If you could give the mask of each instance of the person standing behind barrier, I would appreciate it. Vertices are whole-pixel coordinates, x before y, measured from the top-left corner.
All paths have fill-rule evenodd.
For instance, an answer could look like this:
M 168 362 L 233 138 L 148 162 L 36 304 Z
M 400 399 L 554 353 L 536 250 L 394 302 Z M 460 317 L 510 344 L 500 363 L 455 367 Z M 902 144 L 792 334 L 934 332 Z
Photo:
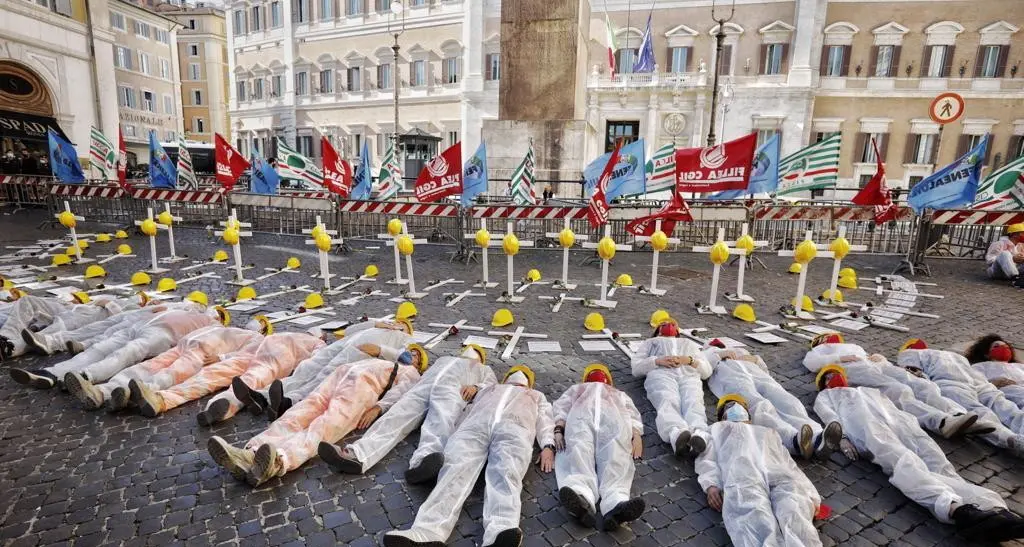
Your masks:
M 991 279 L 1008 279 L 1014 281 L 1016 285 L 1021 286 L 1020 279 L 1020 265 L 1024 263 L 1024 223 L 1018 223 L 1007 226 L 1006 235 L 991 244 L 986 254 L 987 272 Z

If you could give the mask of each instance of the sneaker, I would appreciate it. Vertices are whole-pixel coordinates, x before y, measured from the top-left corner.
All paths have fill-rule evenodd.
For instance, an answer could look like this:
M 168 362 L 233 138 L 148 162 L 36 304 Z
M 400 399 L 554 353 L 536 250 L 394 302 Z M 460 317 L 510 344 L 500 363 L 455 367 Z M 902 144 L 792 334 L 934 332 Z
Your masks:
M 130 401 L 130 397 L 129 390 L 122 387 L 117 387 L 111 392 L 110 396 L 105 403 L 106 410 L 111 413 L 120 411 L 126 408 Z
M 247 473 L 253 465 L 254 455 L 252 451 L 243 449 L 236 448 L 228 443 L 222 438 L 218 436 L 214 436 L 209 439 L 207 448 L 215 463 L 226 469 L 236 480 L 245 481 Z
M 289 398 L 284 397 L 283 388 L 283 383 L 279 380 L 275 380 L 271 385 L 269 389 L 269 403 L 267 407 L 267 412 L 268 416 L 272 421 L 277 419 L 281 415 L 291 406 L 291 402 Z
M 230 410 L 230 404 L 228 400 L 224 399 L 218 399 L 210 403 L 205 410 L 200 412 L 197 416 L 197 421 L 200 426 L 208 427 L 226 419 L 227 415 Z
M 386 547 L 445 547 L 445 542 L 441 541 L 417 541 L 399 534 L 402 532 L 389 532 L 384 535 L 383 540 L 383 545 Z
M 839 448 L 839 444 L 843 436 L 841 423 L 834 421 L 826 425 L 823 431 L 819 436 L 814 451 L 815 456 L 822 459 L 827 458 L 833 452 Z
M 442 453 L 438 452 L 434 452 L 424 457 L 418 466 L 409 468 L 405 473 L 406 481 L 411 484 L 420 484 L 435 481 L 445 461 Z
M 560 502 L 565 508 L 569 515 L 588 528 L 594 528 L 596 519 L 594 507 L 589 502 L 570 487 L 561 487 L 558 492 Z
M 100 408 L 104 403 L 104 396 L 102 392 L 80 374 L 75 372 L 68 372 L 64 378 L 64 383 L 69 393 L 81 403 L 82 407 L 86 410 L 95 410 Z
M 682 458 L 689 454 L 690 449 L 689 444 L 691 433 L 686 430 L 680 432 L 675 441 L 673 449 L 676 456 Z
M 1010 451 L 1013 456 L 1020 458 L 1024 458 L 1024 438 L 1018 436 L 1008 438 L 1006 444 L 1006 448 Z
M 13 343 L 6 337 L 0 335 L 0 362 L 4 362 L 12 358 L 15 348 Z
M 500 531 L 495 538 L 494 542 L 484 547 L 519 547 L 522 545 L 524 534 L 519 528 L 513 528 Z
M 56 377 L 52 374 L 45 370 L 29 371 L 22 369 L 13 368 L 8 371 L 11 377 L 16 383 L 39 389 L 48 389 L 53 388 L 56 383 Z
M 603 516 L 603 527 L 605 531 L 612 531 L 616 529 L 623 523 L 635 520 L 642 515 L 646 505 L 642 498 L 636 497 L 620 503 Z
M 27 329 L 23 329 L 21 333 L 23 339 L 26 344 L 28 349 L 40 353 L 51 356 L 52 352 L 48 350 L 40 339 L 38 334 Z
M 129 383 L 130 396 L 132 400 L 139 408 L 142 415 L 148 418 L 154 418 L 163 412 L 163 399 L 159 394 L 150 389 L 148 385 L 133 378 Z
M 1006 541 L 1024 536 L 1024 527 L 1019 516 L 1004 510 L 980 510 L 976 505 L 963 505 L 952 512 L 950 516 L 957 530 L 967 538 L 983 540 L 987 542 L 1001 542 Z
M 697 435 L 693 435 L 689 440 L 688 445 L 689 445 L 690 455 L 695 458 L 702 453 L 706 448 L 706 442 L 701 436 Z
M 353 474 L 359 475 L 363 473 L 363 463 L 356 458 L 352 451 L 347 447 L 343 449 L 334 444 L 321 441 L 318 446 L 318 456 L 333 470 L 338 473 Z
M 238 400 L 255 415 L 262 414 L 266 407 L 266 402 L 262 395 L 252 389 L 242 380 L 240 376 L 236 376 L 231 383 L 231 391 Z
M 801 428 L 796 439 L 796 445 L 800 452 L 800 454 L 803 458 L 808 460 L 812 458 L 814 450 L 814 444 L 813 440 L 814 436 L 812 428 L 809 424 L 804 424 Z
M 939 433 L 943 438 L 950 439 L 964 435 L 971 429 L 978 420 L 978 416 L 974 414 L 957 414 L 944 418 L 939 425 Z
M 246 476 L 246 480 L 249 485 L 253 487 L 257 487 L 278 475 L 282 468 L 281 461 L 275 448 L 268 444 L 262 444 L 256 451 L 252 466 Z
M 67 340 L 66 345 L 67 351 L 72 354 L 77 354 L 82 352 L 86 349 L 82 343 L 78 341 L 74 340 Z

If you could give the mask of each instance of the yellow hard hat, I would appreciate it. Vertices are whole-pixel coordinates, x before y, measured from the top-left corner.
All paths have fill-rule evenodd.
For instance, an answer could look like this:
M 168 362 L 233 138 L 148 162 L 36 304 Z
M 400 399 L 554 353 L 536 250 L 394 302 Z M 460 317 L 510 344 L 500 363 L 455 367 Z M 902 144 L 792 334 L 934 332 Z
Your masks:
M 845 340 L 842 334 L 837 332 L 827 332 L 814 336 L 811 340 L 809 345 L 812 349 L 820 345 L 827 344 L 841 344 L 845 342 Z
M 9 293 L 11 300 L 17 300 L 26 294 L 23 290 L 16 288 L 10 288 Z
M 581 377 L 581 382 L 586 382 L 587 378 L 592 372 L 597 371 L 601 371 L 607 376 L 609 385 L 614 385 L 613 378 L 611 373 L 607 366 L 603 364 L 599 363 L 594 363 L 587 366 L 584 371 Z
M 856 272 L 853 268 L 849 267 L 845 267 L 840 269 L 838 273 L 838 277 L 851 276 L 856 277 Z
M 175 290 L 177 288 L 176 281 L 171 278 L 163 278 L 158 281 L 157 290 L 159 292 L 167 292 Z
M 123 255 L 129 255 L 133 252 L 130 246 L 126 244 L 119 244 L 116 250 L 118 254 Z
M 404 326 L 407 333 L 411 335 L 414 331 L 411 321 L 407 318 L 405 319 L 396 319 L 394 323 L 400 324 Z
M 730 252 L 728 246 L 722 241 L 718 241 L 713 245 L 711 247 L 709 253 L 711 262 L 714 264 L 719 265 L 723 264 L 728 261 Z
M 396 311 L 396 318 L 400 320 L 416 317 L 418 312 L 414 303 L 407 301 L 405 301 L 400 303 Z
M 101 243 L 107 243 L 111 241 L 112 239 L 111 235 L 108 233 L 101 233 L 96 235 L 96 242 Z
M 301 261 L 296 257 L 289 257 L 286 262 L 286 268 L 291 269 L 299 269 L 301 266 Z
M 65 254 L 59 254 L 53 256 L 52 261 L 52 266 L 62 266 L 66 265 L 71 264 L 71 259 Z
M 716 410 L 717 418 L 721 420 L 725 405 L 730 402 L 734 402 L 743 406 L 744 408 L 749 410 L 748 404 L 746 400 L 741 394 L 731 393 L 725 395 L 719 399 L 716 405 Z
M 4 289 L 8 289 L 14 287 L 14 284 L 8 279 L 4 278 L 0 278 L 0 286 Z
M 228 218 L 225 224 L 225 229 L 232 229 L 238 231 L 241 229 L 241 222 L 234 218 Z
M 89 245 L 88 241 L 84 240 L 80 240 L 78 243 L 78 248 L 81 250 L 85 250 L 89 248 Z
M 150 237 L 155 236 L 158 230 L 156 223 L 152 219 L 146 218 L 148 219 L 143 220 L 140 226 L 141 232 L 145 235 Z
M 274 333 L 274 329 L 273 325 L 267 317 L 263 315 L 257 315 L 252 318 L 260 324 L 260 331 L 262 335 L 268 336 Z
M 569 248 L 573 246 L 575 242 L 575 235 L 573 231 L 569 228 L 565 228 L 559 232 L 559 241 L 560 245 L 564 248 Z
M 58 219 L 60 223 L 65 227 L 71 229 L 75 228 L 77 224 L 77 220 L 72 212 L 68 211 L 63 211 L 58 215 Z
M 251 300 L 256 298 L 257 294 L 253 287 L 250 286 L 240 287 L 236 296 L 237 301 Z
M 812 301 L 809 296 L 805 294 L 803 297 L 802 301 L 799 305 L 800 309 L 807 312 L 814 312 L 814 309 Z M 796 297 L 790 301 L 793 306 L 798 306 L 798 303 L 796 301 Z
M 502 247 L 505 254 L 509 256 L 514 256 L 518 253 L 520 245 L 518 239 L 515 235 L 510 233 L 504 236 L 502 243 Z
M 535 384 L 535 374 L 527 365 L 516 365 L 509 369 L 504 376 L 502 382 L 504 383 L 510 376 L 516 372 L 521 372 L 528 378 L 528 387 L 532 389 Z
M 376 265 L 370 264 L 365 267 L 363 275 L 367 277 L 375 277 L 379 274 L 379 270 Z
M 320 235 L 326 233 L 326 228 L 322 225 L 318 224 L 311 229 L 311 236 L 314 240 Z
M 321 233 L 314 238 L 314 242 L 319 251 L 326 252 L 330 252 L 332 245 L 332 240 L 330 236 L 325 233 Z
M 238 244 L 240 238 L 240 234 L 238 230 L 233 228 L 225 228 L 222 234 L 223 241 L 227 244 L 232 246 Z
M 73 299 L 80 304 L 87 304 L 92 300 L 87 293 L 82 291 L 78 291 L 71 294 Z
M 667 320 L 671 319 L 670 315 L 667 311 L 662 309 L 658 309 L 651 315 L 649 323 L 651 327 L 657 327 Z
M 834 292 L 830 289 L 826 289 L 821 296 L 822 300 L 827 301 L 833 302 L 840 303 L 844 302 L 844 298 L 840 290 L 835 290 Z
M 474 238 L 475 242 L 479 247 L 484 248 L 489 247 L 490 243 L 490 236 L 489 232 L 485 229 L 482 228 L 476 232 Z
M 515 321 L 512 313 L 509 309 L 503 308 L 496 311 L 493 316 L 491 324 L 495 327 L 503 327 L 511 324 Z
M 414 242 L 409 236 L 405 235 L 401 235 L 397 240 L 397 246 L 399 251 L 401 255 L 405 256 L 409 256 L 413 254 L 414 250 Z
M 96 265 L 94 264 L 87 267 L 85 271 L 84 278 L 89 279 L 100 277 L 105 277 L 107 273 L 102 266 Z
M 605 323 L 602 315 L 597 312 L 590 312 L 585 318 L 584 326 L 587 330 L 597 332 L 603 331 L 605 327 Z
M 216 250 L 213 256 L 212 260 L 216 262 L 221 262 L 228 261 L 229 257 L 226 251 L 222 250 Z
M 139 271 L 132 274 L 130 280 L 130 284 L 134 286 L 147 285 L 151 283 L 151 277 L 147 273 Z
M 117 230 L 114 235 L 115 240 L 116 239 L 127 239 L 128 235 L 126 231 L 122 230 Z
M 798 262 L 794 262 L 789 266 L 788 271 L 791 274 L 797 274 L 801 273 L 802 269 L 802 265 Z
M 820 369 L 815 378 L 816 387 L 820 390 L 822 389 L 822 382 L 827 374 L 833 372 L 840 374 L 845 380 L 847 377 L 845 368 L 838 364 L 832 364 L 826 365 Z
M 1014 223 L 1016 224 L 1011 224 L 1007 226 L 1006 231 L 1007 234 L 1010 235 L 1022 232 L 1024 232 L 1024 223 Z
M 173 216 L 166 210 L 158 214 L 157 221 L 161 224 L 167 226 L 171 225 L 173 222 Z
M 214 309 L 218 316 L 219 321 L 225 326 L 229 326 L 231 321 L 231 317 L 229 311 L 222 306 L 218 305 L 214 307 Z
M 429 356 L 426 349 L 418 344 L 414 343 L 407 346 L 406 350 L 414 351 L 419 354 L 419 362 L 417 368 L 422 375 L 429 367 Z
M 186 296 L 185 300 L 191 301 L 200 304 L 204 306 L 208 306 L 208 298 L 206 294 L 200 291 L 192 291 Z M 161 283 L 165 280 L 162 279 L 160 283 Z
M 151 298 L 143 291 L 138 291 L 137 296 L 139 297 L 140 307 L 144 307 L 150 302 Z
M 757 319 L 753 308 L 748 304 L 743 303 L 736 306 L 732 313 L 733 317 L 748 322 L 755 322 Z
M 615 282 L 616 285 L 621 286 L 628 287 L 633 286 L 633 280 L 629 274 L 623 273 L 618 276 Z
M 736 248 L 741 249 L 745 251 L 748 256 L 754 251 L 755 247 L 755 241 L 751 235 L 748 234 L 741 237 L 736 241 L 735 246 Z
M 77 256 L 82 248 L 73 245 L 66 248 L 65 253 L 68 256 Z
M 652 234 L 650 241 L 651 245 L 653 249 L 660 252 L 666 250 L 668 245 L 668 236 L 664 231 L 658 230 Z
M 597 248 L 599 257 L 603 260 L 609 261 L 614 258 L 616 251 L 616 245 L 614 241 L 611 237 L 604 237 L 598 242 L 598 246 Z
M 482 347 L 476 344 L 466 344 L 465 347 L 472 349 L 478 354 L 480 362 L 486 364 L 487 358 L 487 354 L 486 350 Z
M 535 282 L 541 280 L 541 274 L 538 269 L 530 269 L 526 275 L 526 279 L 531 282 Z
M 847 256 L 851 250 L 851 246 L 848 240 L 844 237 L 839 237 L 830 243 L 830 250 L 833 252 L 836 259 L 841 260 Z
M 858 289 L 858 281 L 856 275 L 852 276 L 840 276 L 836 284 L 840 287 L 850 289 Z
M 817 256 L 817 249 L 813 241 L 805 240 L 798 244 L 794 252 L 794 260 L 801 264 L 806 264 L 812 260 Z
M 396 218 L 390 219 L 387 224 L 387 229 L 388 233 L 392 236 L 396 236 L 402 233 L 403 224 L 401 220 Z
M 319 293 L 315 292 L 307 295 L 304 301 L 304 308 L 308 310 L 311 309 L 316 309 L 322 307 L 324 303 L 322 295 Z

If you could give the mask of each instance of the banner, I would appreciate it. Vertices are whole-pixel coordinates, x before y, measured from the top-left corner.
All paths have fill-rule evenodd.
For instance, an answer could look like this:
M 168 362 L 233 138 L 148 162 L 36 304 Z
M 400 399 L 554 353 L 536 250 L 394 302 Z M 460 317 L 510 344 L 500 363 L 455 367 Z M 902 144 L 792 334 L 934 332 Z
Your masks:
M 151 129 L 149 137 L 150 160 L 149 165 L 149 175 L 152 188 L 161 188 L 176 189 L 177 174 L 175 167 L 171 160 L 157 140 L 156 132 Z
M 614 170 L 618 163 L 621 147 L 621 141 L 615 148 L 606 162 L 604 169 L 597 182 L 595 191 L 588 204 L 588 221 L 593 228 L 596 228 L 607 223 L 610 213 L 606 193 L 612 178 Z
M 684 149 L 675 151 L 675 159 L 676 191 L 701 192 L 714 192 L 726 190 L 747 188 L 751 171 L 751 162 L 755 151 L 757 136 L 755 132 L 743 137 L 711 147 Z
M 364 200 L 369 199 L 371 192 L 371 187 L 372 183 L 370 174 L 371 160 L 369 153 L 367 141 L 364 138 L 359 166 L 355 170 L 353 176 L 353 185 L 351 195 L 351 199 L 358 200 Z
M 350 164 L 341 158 L 326 136 L 322 136 L 321 141 L 321 145 L 323 161 L 323 186 L 333 193 L 346 200 L 350 196 L 352 189 L 352 172 Z
M 743 190 L 727 190 L 708 197 L 714 200 L 739 199 L 750 194 L 766 193 L 770 194 L 775 192 L 778 184 L 779 176 L 779 166 L 780 144 L 779 135 L 775 134 L 755 151 L 750 180 L 748 187 Z
M 532 139 L 529 144 L 528 152 L 522 161 L 513 173 L 510 184 L 511 190 L 511 196 L 514 203 L 518 205 L 536 205 L 538 201 L 533 188 L 535 181 L 534 171 L 535 163 Z
M 194 171 L 190 153 L 187 148 L 187 143 L 183 136 L 179 135 L 178 142 L 177 179 L 176 183 L 177 187 L 188 190 L 198 190 L 198 183 Z
M 251 163 L 252 167 L 251 174 L 251 187 L 250 189 L 253 193 L 277 195 L 280 181 L 280 177 L 276 170 L 271 166 L 262 158 L 257 155 L 254 155 Z
M 117 156 L 117 151 L 112 144 L 99 129 L 91 125 L 90 132 L 90 156 L 91 164 L 97 169 L 102 180 L 110 180 L 116 178 Z
M 415 186 L 416 199 L 421 202 L 433 202 L 448 196 L 462 193 L 462 166 L 461 141 L 448 148 L 425 164 L 417 178 Z
M 990 174 L 980 183 L 975 200 L 971 208 L 983 210 L 1016 210 L 1024 208 L 1024 155 L 1008 163 Z
M 128 188 L 127 181 L 127 153 L 126 144 L 119 124 L 118 133 L 119 140 L 118 147 L 117 172 L 117 178 L 119 185 L 123 188 Z
M 618 197 L 641 195 L 645 193 L 645 144 L 643 138 L 622 146 L 619 153 L 617 162 L 612 171 L 612 175 L 605 192 L 605 198 L 610 201 Z M 593 195 L 598 180 L 603 174 L 612 153 L 605 153 L 586 166 L 583 174 L 588 195 Z
M 841 136 L 837 133 L 819 142 L 806 147 L 795 153 L 782 159 L 779 168 L 779 182 L 776 194 L 780 196 L 797 192 L 823 188 L 834 187 L 838 178 Z
M 671 143 L 662 146 L 655 151 L 650 159 L 646 162 L 645 171 L 647 176 L 646 187 L 646 193 L 649 194 L 661 191 L 670 190 L 674 191 L 675 185 L 675 145 Z
M 476 152 L 468 159 L 463 168 L 463 186 L 461 198 L 461 206 L 467 207 L 471 205 L 476 196 L 487 191 L 488 187 L 488 173 L 485 142 L 481 142 Z
M 251 163 L 247 160 L 218 133 L 215 133 L 215 147 L 216 181 L 227 191 L 231 190 L 241 175 L 251 168 Z
M 398 194 L 404 188 L 403 176 L 398 156 L 394 148 L 394 140 L 389 138 L 387 146 L 378 175 L 378 194 L 376 200 L 383 201 L 390 199 Z
M 658 219 L 662 221 L 661 230 L 671 236 L 677 222 L 692 222 L 693 220 L 690 210 L 680 192 L 673 192 L 672 197 L 661 210 L 651 215 L 634 219 L 626 224 L 626 231 L 634 235 L 650 237 L 655 231 Z
M 987 133 L 984 138 L 972 149 L 952 163 L 935 172 L 914 186 L 909 192 L 908 203 L 918 215 L 925 208 L 937 209 L 954 208 L 974 202 L 978 188 L 983 159 L 991 136 Z
M 898 214 L 898 207 L 892 202 L 891 192 L 886 183 L 885 168 L 875 140 L 872 137 L 871 141 L 876 157 L 876 172 L 865 186 L 851 200 L 854 204 L 864 206 L 874 206 L 874 220 L 876 225 L 880 225 L 887 221 L 894 220 Z
M 84 173 L 78 160 L 77 153 L 73 145 L 51 129 L 47 130 L 49 149 L 49 161 L 52 174 L 60 181 L 66 183 L 81 183 L 85 181 Z
M 278 138 L 277 153 L 277 167 L 282 177 L 301 180 L 316 186 L 321 186 L 323 182 L 323 174 L 320 168 L 310 159 L 300 154 L 295 150 L 291 148 L 282 140 Z

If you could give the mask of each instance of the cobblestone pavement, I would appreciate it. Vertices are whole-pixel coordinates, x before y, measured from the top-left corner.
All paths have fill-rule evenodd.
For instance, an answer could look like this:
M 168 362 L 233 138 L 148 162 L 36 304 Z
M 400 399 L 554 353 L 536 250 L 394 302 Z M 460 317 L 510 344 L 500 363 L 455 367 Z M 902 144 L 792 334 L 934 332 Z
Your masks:
M 209 430 L 195 424 L 199 403 L 188 404 L 156 419 L 82 411 L 64 393 L 34 391 L 15 385 L 4 372 L 0 381 L 0 477 L 0 544 L 13 546 L 52 545 L 377 545 L 386 530 L 407 527 L 429 490 L 405 484 L 402 473 L 418 437 L 415 433 L 363 478 L 338 475 L 316 460 L 253 491 L 214 465 L 204 446 L 214 433 L 240 444 L 264 428 L 267 422 L 246 413 Z M 561 342 L 562 354 L 517 354 L 513 361 L 528 363 L 537 373 L 537 386 L 552 400 L 576 381 L 587 363 L 602 359 L 614 372 L 617 385 L 631 395 L 643 414 L 645 454 L 637 469 L 633 490 L 644 497 L 649 508 L 641 519 L 613 533 L 600 533 L 572 524 L 557 502 L 554 476 L 532 469 L 525 478 L 522 523 L 528 546 L 597 545 L 724 545 L 729 543 L 720 515 L 708 507 L 696 481 L 692 462 L 676 459 L 654 433 L 654 413 L 640 381 L 629 376 L 628 362 L 620 353 L 583 354 L 579 346 L 585 307 L 568 303 L 554 316 L 537 296 L 554 292 L 548 287 L 530 287 L 524 303 L 512 306 L 517 324 Z M 850 462 L 838 454 L 821 463 L 799 462 L 835 515 L 818 526 L 825 545 L 969 545 L 900 493 L 872 463 Z M 979 262 L 933 261 L 935 288 L 946 299 L 919 301 L 919 310 L 941 314 L 941 319 L 907 318 L 902 322 L 936 345 L 953 345 L 992 330 L 1021 339 L 1020 312 L 1024 293 L 984 280 Z M 685 327 L 707 326 L 713 334 L 742 338 L 743 324 L 728 317 L 697 316 L 692 304 L 707 301 L 711 268 L 705 254 L 668 253 L 659 285 L 670 290 L 660 299 L 620 288 L 618 310 L 604 314 L 609 328 L 624 333 L 648 333 L 647 319 L 657 307 L 667 308 Z M 1024 475 L 1014 458 L 982 443 L 938 440 L 963 477 L 1001 493 L 1013 511 L 1024 512 Z M 259 234 L 243 243 L 243 261 L 280 267 L 291 254 L 303 259 L 303 275 L 278 275 L 254 286 L 262 294 L 285 284 L 307 282 L 317 263 L 311 249 L 296 238 Z M 796 279 L 785 274 L 786 260 L 766 255 L 767 270 L 756 268 L 747 275 L 747 292 L 759 299 L 755 306 L 762 319 L 777 321 L 776 308 L 795 293 Z M 799 364 L 807 344 L 792 341 L 776 347 L 756 346 L 780 382 L 811 408 L 814 378 Z M 440 288 L 419 302 L 418 329 L 430 322 L 465 320 L 485 326 L 500 305 L 493 300 L 501 289 L 492 289 L 488 298 L 469 298 L 454 308 L 445 308 Z M 421 288 L 428 280 L 452 277 L 470 282 L 480 278 L 480 265 L 448 264 L 447 247 L 419 245 L 415 255 L 416 278 Z M 378 242 L 353 241 L 354 253 L 330 256 L 331 271 L 344 275 L 359 274 L 367 263 L 377 263 L 384 277 L 394 273 L 390 251 Z M 63 233 L 60 227 L 35 230 L 41 214 L 22 212 L 0 218 L 0 244 L 14 244 Z M 449 545 L 474 546 L 481 536 L 482 481 L 469 498 Z M 524 250 L 516 259 L 516 277 L 537 266 L 548 281 L 559 274 L 561 253 Z M 222 244 L 203 230 L 178 229 L 178 252 L 206 259 Z M 848 339 L 892 357 L 907 335 L 871 327 Z M 638 284 L 649 282 L 649 252 L 617 254 L 610 273 L 630 273 Z M 147 265 L 148 242 L 136 234 L 130 242 L 140 256 L 108 264 L 115 283 Z M 573 253 L 570 277 L 583 283 L 576 293 L 596 297 L 600 269 L 577 265 L 587 254 Z M 888 272 L 899 259 L 891 257 L 854 257 L 844 262 L 865 277 Z M 393 312 L 395 304 L 373 297 L 354 307 L 338 306 L 340 319 Z M 230 275 L 220 266 L 207 268 L 224 276 L 195 282 L 193 287 L 224 298 L 237 290 L 223 284 Z M 824 289 L 832 263 L 820 259 L 811 264 L 808 286 L 813 295 Z M 504 283 L 504 259 L 499 250 L 491 256 L 492 279 Z M 292 294 L 273 300 L 274 309 L 297 308 L 302 295 Z M 461 336 L 451 338 L 437 349 L 436 356 L 455 351 Z M 735 268 L 724 269 L 722 291 L 735 287 Z M 23 357 L 17 365 L 44 365 L 56 358 Z M 866 291 L 853 291 L 860 302 L 875 296 Z M 499 375 L 511 364 L 491 361 Z M 158 246 L 166 254 L 165 236 Z

